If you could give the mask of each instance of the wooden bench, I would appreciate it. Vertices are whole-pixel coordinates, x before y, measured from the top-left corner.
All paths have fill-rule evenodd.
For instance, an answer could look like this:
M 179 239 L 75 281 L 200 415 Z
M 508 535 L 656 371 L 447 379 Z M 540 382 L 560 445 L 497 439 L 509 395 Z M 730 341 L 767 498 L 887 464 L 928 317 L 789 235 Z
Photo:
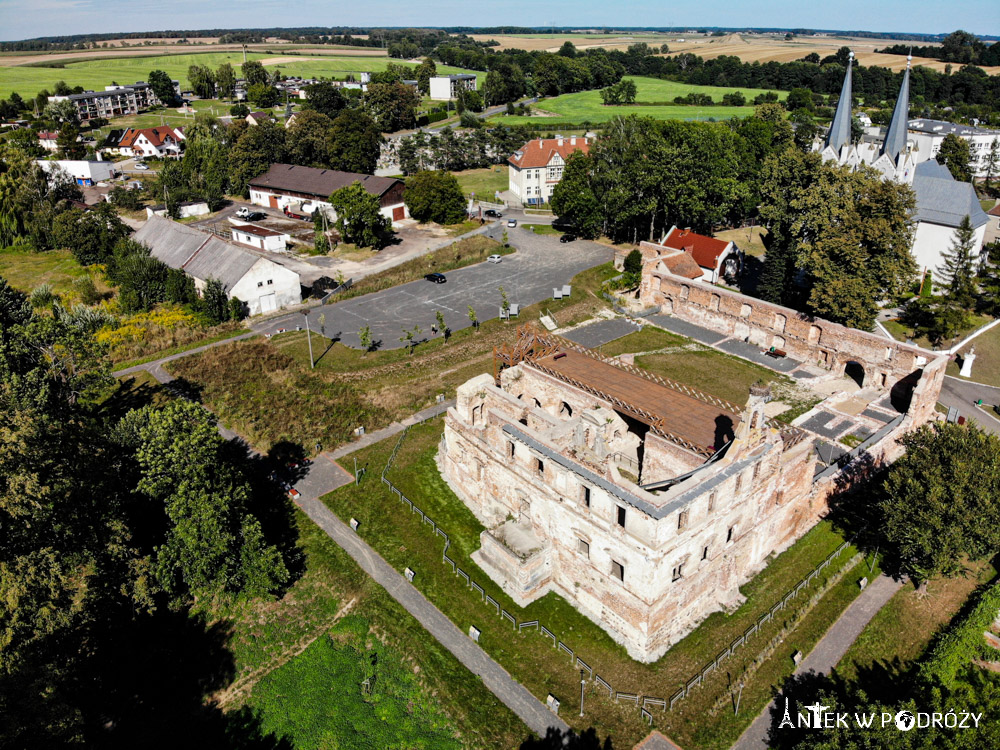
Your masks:
M 776 358 L 783 358 L 787 357 L 787 353 L 783 350 L 771 347 L 765 354 L 770 357 Z

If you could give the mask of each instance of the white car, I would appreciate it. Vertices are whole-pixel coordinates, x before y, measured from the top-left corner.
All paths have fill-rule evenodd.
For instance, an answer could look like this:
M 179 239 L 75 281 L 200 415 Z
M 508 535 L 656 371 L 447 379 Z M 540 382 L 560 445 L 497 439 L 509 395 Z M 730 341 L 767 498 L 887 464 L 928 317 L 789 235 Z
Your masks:
M 495 263 L 497 264 L 502 262 L 502 256 L 498 254 L 494 254 L 487 257 L 487 262 L 491 263 Z
M 149 170 L 149 166 L 143 163 L 137 163 L 134 167 L 135 170 L 142 171 Z
M 513 218 L 510 218 L 507 223 L 507 227 L 513 228 L 517 226 L 517 220 Z

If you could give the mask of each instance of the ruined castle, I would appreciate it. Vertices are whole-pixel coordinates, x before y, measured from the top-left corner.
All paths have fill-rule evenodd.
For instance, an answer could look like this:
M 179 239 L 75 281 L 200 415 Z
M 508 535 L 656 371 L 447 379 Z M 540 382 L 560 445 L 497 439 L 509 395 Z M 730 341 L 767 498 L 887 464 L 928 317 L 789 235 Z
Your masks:
M 672 274 L 654 249 L 646 248 L 640 302 L 677 318 L 764 347 L 778 347 L 810 368 L 816 380 L 840 378 L 849 362 L 861 368 L 863 390 L 849 398 L 837 394 L 787 426 L 766 416 L 770 390 L 764 382 L 751 388 L 745 404 L 736 405 L 526 326 L 514 345 L 494 352 L 494 372 L 473 378 L 458 389 L 456 405 L 448 411 L 437 461 L 445 479 L 486 527 L 473 558 L 522 607 L 552 590 L 610 633 L 638 661 L 654 661 L 712 612 L 736 606 L 743 600 L 738 588 L 764 567 L 769 556 L 788 547 L 827 513 L 827 496 L 860 454 L 876 461 L 892 460 L 900 452 L 896 437 L 933 416 L 946 358 Z M 829 413 L 833 425 L 871 423 L 870 436 L 856 450 L 823 462 L 819 435 L 808 428 Z

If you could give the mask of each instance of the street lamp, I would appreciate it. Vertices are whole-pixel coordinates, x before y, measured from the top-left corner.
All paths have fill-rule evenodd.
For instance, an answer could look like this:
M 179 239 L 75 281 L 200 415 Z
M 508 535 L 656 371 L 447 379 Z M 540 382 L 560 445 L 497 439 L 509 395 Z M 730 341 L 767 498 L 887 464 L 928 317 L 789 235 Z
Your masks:
M 313 352 L 311 344 L 311 334 L 309 326 L 308 311 L 302 311 L 305 321 L 307 332 L 307 338 L 309 350 L 311 367 L 313 370 L 314 368 Z
M 585 687 L 584 670 L 580 669 L 580 682 L 581 686 L 580 703 L 580 712 L 579 716 L 582 717 L 584 716 L 583 707 L 584 709 L 584 695 Z

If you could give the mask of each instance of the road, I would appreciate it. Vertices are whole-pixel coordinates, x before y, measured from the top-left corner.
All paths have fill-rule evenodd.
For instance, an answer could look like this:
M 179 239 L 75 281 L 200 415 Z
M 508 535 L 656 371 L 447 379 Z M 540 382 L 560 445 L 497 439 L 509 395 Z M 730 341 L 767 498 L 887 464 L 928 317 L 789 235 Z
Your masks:
M 977 400 L 981 399 L 987 404 L 995 404 L 1000 403 L 1000 388 L 981 384 L 950 376 L 946 376 L 943 382 L 939 400 L 945 406 L 958 408 L 960 415 L 969 419 L 973 419 L 985 430 L 1000 435 L 1000 421 L 985 410 L 979 408 L 974 405 Z
M 431 325 L 435 323 L 435 312 L 442 311 L 447 326 L 453 331 L 471 326 L 467 313 L 470 305 L 475 309 L 480 322 L 498 317 L 501 300 L 499 287 L 503 285 L 510 303 L 525 306 L 550 299 L 554 288 L 568 284 L 577 273 L 609 260 L 613 257 L 613 250 L 607 246 L 582 240 L 562 244 L 556 235 L 537 235 L 527 229 L 508 229 L 509 242 L 517 248 L 516 254 L 505 256 L 500 264 L 482 263 L 446 273 L 447 283 L 437 284 L 420 280 L 382 291 L 307 310 L 312 330 L 320 330 L 319 316 L 324 315 L 326 335 L 352 347 L 359 347 L 358 330 L 367 324 L 375 341 L 381 342 L 381 348 L 401 348 L 402 329 L 422 328 L 418 340 L 429 338 Z M 295 312 L 254 325 L 257 332 L 272 333 L 281 328 L 292 329 L 303 324 L 303 313 Z M 494 225 L 487 234 L 499 239 L 505 227 Z

